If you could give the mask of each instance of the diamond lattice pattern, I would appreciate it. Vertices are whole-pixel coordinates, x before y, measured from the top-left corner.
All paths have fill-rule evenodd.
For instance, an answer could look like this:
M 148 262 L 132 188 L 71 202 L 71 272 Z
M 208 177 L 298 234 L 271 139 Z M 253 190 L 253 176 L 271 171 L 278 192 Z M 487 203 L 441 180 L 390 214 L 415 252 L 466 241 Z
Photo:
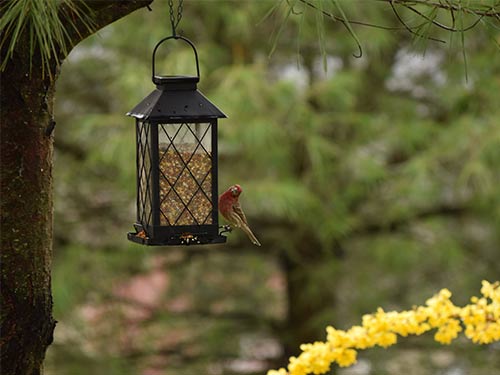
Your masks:
M 151 127 L 149 123 L 145 123 L 138 121 L 136 126 L 137 138 L 137 160 L 138 182 L 137 209 L 139 222 L 145 227 L 152 224 L 152 199 L 150 179 L 151 177 L 151 164 L 150 141 L 150 133 Z
M 160 201 L 160 225 L 193 225 L 212 224 L 212 163 L 211 140 L 211 123 L 183 123 L 181 124 L 159 124 L 159 153 L 160 161 L 159 165 Z

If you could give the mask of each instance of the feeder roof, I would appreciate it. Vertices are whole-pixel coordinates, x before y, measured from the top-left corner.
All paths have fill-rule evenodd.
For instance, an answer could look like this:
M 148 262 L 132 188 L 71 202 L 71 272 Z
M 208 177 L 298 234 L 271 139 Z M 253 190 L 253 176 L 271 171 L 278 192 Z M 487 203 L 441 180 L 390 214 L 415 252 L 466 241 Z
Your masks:
M 224 118 L 228 117 L 212 103 L 200 92 L 196 88 L 197 77 L 192 77 L 170 77 L 162 82 L 158 82 L 157 88 L 152 92 L 126 115 L 145 120 L 180 120 L 206 118 Z

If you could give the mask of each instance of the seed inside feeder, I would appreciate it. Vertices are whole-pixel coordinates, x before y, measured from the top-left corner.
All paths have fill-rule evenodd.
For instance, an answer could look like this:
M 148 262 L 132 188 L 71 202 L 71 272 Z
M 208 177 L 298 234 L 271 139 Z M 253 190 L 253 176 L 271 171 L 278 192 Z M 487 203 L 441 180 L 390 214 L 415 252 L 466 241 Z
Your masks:
M 173 146 L 160 145 L 160 211 L 160 225 L 193 225 L 212 224 L 212 213 L 211 193 L 212 189 L 211 170 L 212 161 L 211 156 L 201 147 L 193 153 L 192 144 L 177 144 Z

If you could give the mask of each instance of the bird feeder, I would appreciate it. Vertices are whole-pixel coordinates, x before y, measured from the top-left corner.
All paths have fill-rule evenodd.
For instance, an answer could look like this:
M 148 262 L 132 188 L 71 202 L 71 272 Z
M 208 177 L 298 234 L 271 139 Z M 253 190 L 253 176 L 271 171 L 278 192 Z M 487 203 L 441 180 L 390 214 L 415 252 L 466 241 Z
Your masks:
M 219 233 L 218 214 L 218 196 L 217 163 L 218 159 L 217 136 L 217 120 L 227 117 L 196 88 L 200 78 L 197 50 L 192 42 L 181 36 L 175 35 L 163 39 L 155 46 L 152 57 L 152 80 L 157 88 L 126 115 L 136 118 L 137 210 L 137 219 L 134 225 L 136 231 L 128 234 L 128 239 L 139 244 L 150 245 L 182 245 L 223 243 L 227 238 Z M 193 50 L 196 62 L 196 76 L 163 76 L 155 74 L 155 56 L 159 46 L 164 42 L 172 39 L 187 43 Z

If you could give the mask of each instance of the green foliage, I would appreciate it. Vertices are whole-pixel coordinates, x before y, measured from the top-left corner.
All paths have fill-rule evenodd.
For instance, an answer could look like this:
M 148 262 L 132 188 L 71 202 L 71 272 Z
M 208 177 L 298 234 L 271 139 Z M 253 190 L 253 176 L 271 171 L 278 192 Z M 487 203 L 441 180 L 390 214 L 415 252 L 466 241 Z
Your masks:
M 157 361 L 160 374 L 204 373 L 209 366 L 233 375 L 239 372 L 226 366 L 234 358 L 247 359 L 239 346 L 252 333 L 291 341 L 303 332 L 322 332 L 324 325 L 351 326 L 363 314 L 378 307 L 404 309 L 445 286 L 456 291 L 457 304 L 475 292 L 481 279 L 496 279 L 500 271 L 496 260 L 500 241 L 500 153 L 500 115 L 497 98 L 500 55 L 491 40 L 500 37 L 496 29 L 466 31 L 469 76 L 466 84 L 460 60 L 462 52 L 459 42 L 450 46 L 428 42 L 425 58 L 412 52 L 413 35 L 351 24 L 365 51 L 363 59 L 353 59 L 353 41 L 342 22 L 323 18 L 323 47 L 319 47 L 315 10 L 298 1 L 288 2 L 296 9 L 287 16 L 289 4 L 281 1 L 266 19 L 264 15 L 276 2 L 246 1 L 235 7 L 232 1 L 206 2 L 187 2 L 180 30 L 197 44 L 201 66 L 200 90 L 230 116 L 219 125 L 219 190 L 237 182 L 243 186 L 242 204 L 265 252 L 256 254 L 240 233 L 230 233 L 227 245 L 195 249 L 147 249 L 127 243 L 125 236 L 135 218 L 135 145 L 133 120 L 123 115 L 154 88 L 150 80 L 150 55 L 155 43 L 169 32 L 165 26 L 166 3 L 154 5 L 154 12 L 141 11 L 114 24 L 80 45 L 65 63 L 57 89 L 56 132 L 56 250 L 54 270 L 56 317 L 88 334 L 82 342 L 62 341 L 83 352 L 90 345 L 96 363 L 103 357 L 129 354 L 138 373 Z M 113 290 L 137 278 L 148 277 L 160 268 L 170 282 L 148 319 L 132 320 L 125 311 L 131 306 L 114 301 Z M 167 73 L 188 74 L 193 71 L 193 52 L 173 42 L 158 53 L 158 67 Z M 353 2 L 338 1 L 349 20 L 373 19 L 377 23 L 401 28 L 397 20 L 388 18 L 386 4 L 360 7 Z M 95 307 L 110 304 L 115 306 L 100 325 L 78 325 L 78 311 L 89 302 Z M 472 369 L 492 367 L 486 349 L 478 349 Z M 397 356 L 380 363 L 375 356 L 369 359 L 380 372 L 390 373 L 388 361 L 397 366 Z M 125 327 L 139 334 L 122 346 L 115 345 Z M 295 326 L 287 320 L 291 311 L 307 311 Z M 284 18 L 289 17 L 276 40 L 270 37 Z M 323 2 L 324 9 L 336 11 L 333 2 Z M 411 10 L 401 9 L 401 16 L 410 17 Z M 414 346 L 430 348 L 425 340 Z M 271 60 L 266 58 L 277 40 Z M 301 56 L 296 56 L 299 37 Z M 301 71 L 295 70 L 298 57 Z
M 59 53 L 67 54 L 71 45 L 71 38 L 70 33 L 79 33 L 74 23 L 70 23 L 69 28 L 63 24 L 62 19 L 80 20 L 89 31 L 93 28 L 92 19 L 87 6 L 84 1 L 62 0 L 12 0 L 2 2 L 0 9 L 2 16 L 0 20 L 0 31 L 2 35 L 0 47 L 8 52 L 4 55 L 0 65 L 2 72 L 15 50 L 18 43 L 29 43 L 30 73 L 31 71 L 31 60 L 35 54 L 39 54 L 44 68 L 42 75 L 51 74 L 53 64 L 59 64 Z M 27 38 L 22 38 L 23 33 L 27 33 Z

